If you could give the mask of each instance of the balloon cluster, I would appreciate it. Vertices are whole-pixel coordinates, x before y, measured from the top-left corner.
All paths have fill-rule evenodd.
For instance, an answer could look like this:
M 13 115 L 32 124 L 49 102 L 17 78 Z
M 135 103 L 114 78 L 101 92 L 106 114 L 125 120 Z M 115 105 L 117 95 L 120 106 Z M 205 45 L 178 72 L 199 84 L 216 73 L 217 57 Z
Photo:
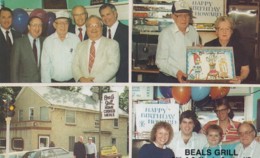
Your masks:
M 56 17 L 54 13 L 52 12 L 47 12 L 42 9 L 34 9 L 30 14 L 30 16 L 24 9 L 18 8 L 14 10 L 13 11 L 13 21 L 12 25 L 15 30 L 21 33 L 26 33 L 27 31 L 27 25 L 30 17 L 38 17 L 42 20 L 43 24 L 43 35 L 47 36 L 55 32 L 55 30 L 53 26 L 53 22 L 54 22 Z
M 159 88 L 162 95 L 166 98 L 174 98 L 176 102 L 182 105 L 182 104 L 186 104 L 192 98 L 193 101 L 200 101 L 204 99 L 209 96 L 210 96 L 212 100 L 214 100 L 222 98 L 226 96 L 229 92 L 230 88 L 228 87 L 191 87 L 180 86 L 176 87 L 161 87 Z

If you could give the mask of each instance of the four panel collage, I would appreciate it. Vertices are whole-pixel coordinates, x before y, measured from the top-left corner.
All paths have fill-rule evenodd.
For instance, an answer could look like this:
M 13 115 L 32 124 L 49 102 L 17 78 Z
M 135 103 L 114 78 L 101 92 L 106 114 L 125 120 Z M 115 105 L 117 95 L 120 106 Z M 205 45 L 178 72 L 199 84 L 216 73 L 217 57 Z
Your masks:
M 260 0 L 66 0 L 0 0 L 0 158 L 258 158 L 260 154 L 260 28 Z

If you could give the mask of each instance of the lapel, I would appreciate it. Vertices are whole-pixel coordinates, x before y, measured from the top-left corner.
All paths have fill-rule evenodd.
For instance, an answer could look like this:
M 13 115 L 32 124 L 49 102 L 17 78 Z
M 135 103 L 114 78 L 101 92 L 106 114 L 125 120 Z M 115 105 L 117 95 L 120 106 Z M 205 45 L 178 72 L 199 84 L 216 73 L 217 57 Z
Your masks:
M 24 45 L 25 49 L 23 49 L 27 52 L 28 50 L 28 53 L 26 53 L 28 56 L 28 60 L 33 61 L 34 64 L 37 65 L 35 60 L 32 48 L 28 35 L 26 35 L 25 39 L 24 37 L 25 41 Z
M 121 25 L 120 21 L 117 28 L 113 39 L 117 41 L 120 39 L 120 36 L 125 36 L 120 34 L 121 30 Z

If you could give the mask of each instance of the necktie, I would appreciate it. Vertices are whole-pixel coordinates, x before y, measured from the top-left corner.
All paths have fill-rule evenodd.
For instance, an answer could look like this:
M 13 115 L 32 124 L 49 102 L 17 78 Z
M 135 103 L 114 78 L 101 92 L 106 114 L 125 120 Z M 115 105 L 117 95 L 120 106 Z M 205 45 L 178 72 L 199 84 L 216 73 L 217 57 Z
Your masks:
M 9 31 L 6 31 L 6 40 L 8 48 L 11 49 L 12 45 L 12 43 L 9 35 Z
M 81 42 L 83 37 L 82 32 L 82 28 L 78 28 L 79 32 L 78 38 L 79 36 L 80 40 Z
M 36 63 L 38 63 L 37 50 L 36 43 L 36 39 L 34 39 L 33 42 L 33 51 Z
M 91 47 L 90 48 L 89 63 L 89 72 L 91 72 L 92 67 L 94 63 L 95 57 L 95 41 L 92 41 Z
M 111 39 L 111 29 L 109 27 L 108 32 L 108 38 Z

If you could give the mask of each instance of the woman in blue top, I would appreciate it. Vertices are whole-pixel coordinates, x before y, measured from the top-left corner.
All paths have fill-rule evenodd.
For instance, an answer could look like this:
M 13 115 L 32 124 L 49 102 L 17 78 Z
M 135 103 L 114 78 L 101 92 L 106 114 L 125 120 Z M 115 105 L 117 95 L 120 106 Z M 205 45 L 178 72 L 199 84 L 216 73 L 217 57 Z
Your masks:
M 169 123 L 165 122 L 157 122 L 153 127 L 151 133 L 150 139 L 151 143 L 143 145 L 140 150 L 138 154 L 138 158 L 175 158 L 174 153 L 171 149 L 166 147 L 167 144 L 169 144 L 173 137 L 173 131 L 172 127 Z
M 204 147 L 202 152 L 200 158 L 231 158 L 237 154 L 235 151 L 235 148 L 238 143 L 235 143 L 222 145 L 221 141 L 222 139 L 223 131 L 221 127 L 215 124 L 213 124 L 209 126 L 206 131 L 206 136 L 208 141 L 208 145 L 205 147 Z

